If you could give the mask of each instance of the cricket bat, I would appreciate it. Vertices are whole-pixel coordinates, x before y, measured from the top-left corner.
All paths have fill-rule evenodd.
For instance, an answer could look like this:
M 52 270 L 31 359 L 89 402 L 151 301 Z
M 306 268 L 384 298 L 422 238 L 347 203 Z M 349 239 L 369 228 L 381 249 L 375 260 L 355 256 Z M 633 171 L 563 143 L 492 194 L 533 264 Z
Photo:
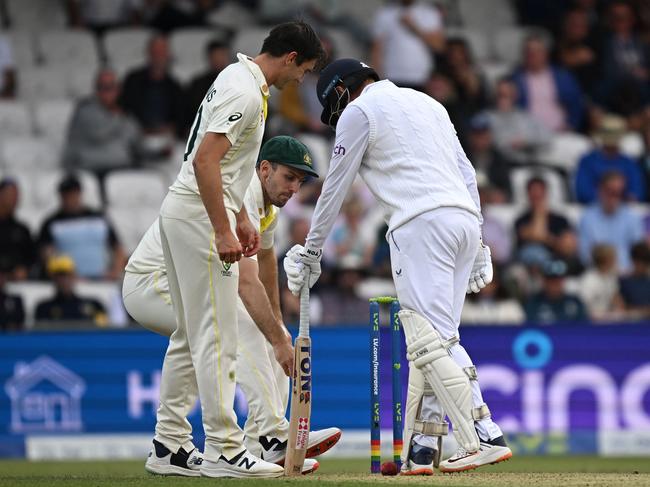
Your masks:
M 309 290 L 307 282 L 301 291 L 300 298 L 300 314 L 299 333 L 294 343 L 294 365 L 292 375 L 292 385 L 289 434 L 284 466 L 286 476 L 292 476 L 301 475 L 309 440 L 311 408 L 312 372 L 311 367 L 311 341 L 309 335 Z

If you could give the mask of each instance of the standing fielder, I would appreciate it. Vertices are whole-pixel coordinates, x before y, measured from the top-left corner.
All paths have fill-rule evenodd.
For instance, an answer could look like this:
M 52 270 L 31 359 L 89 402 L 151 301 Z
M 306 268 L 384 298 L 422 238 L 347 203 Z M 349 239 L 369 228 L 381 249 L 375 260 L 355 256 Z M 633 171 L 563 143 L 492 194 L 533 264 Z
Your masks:
M 373 69 L 354 59 L 341 59 L 324 68 L 317 85 L 317 93 L 323 106 L 322 121 L 336 129 L 335 145 L 328 174 L 316 207 L 305 246 L 295 245 L 283 260 L 291 291 L 296 295 L 303 285 L 313 286 L 320 274 L 320 260 L 323 244 L 332 227 L 346 193 L 358 172 L 383 208 L 389 229 L 387 237 L 390 246 L 393 277 L 402 310 L 399 315 L 405 333 L 410 370 L 406 412 L 402 475 L 431 475 L 440 453 L 438 438 L 446 433 L 445 413 L 450 418 L 460 447 L 456 454 L 439 465 L 442 472 L 467 470 L 508 459 L 512 455 L 482 398 L 474 365 L 459 341 L 458 326 L 466 292 L 477 292 L 492 280 L 491 250 L 482 243 L 480 229 L 482 219 L 474 169 L 462 149 L 446 110 L 431 97 L 411 89 L 399 88 L 387 80 L 380 81 Z
M 261 234 L 261 248 L 256 256 L 245 257 L 240 261 L 239 294 L 237 315 L 239 336 L 236 373 L 237 382 L 244 390 L 249 406 L 249 414 L 244 430 L 246 447 L 253 453 L 272 463 L 282 463 L 285 457 L 289 424 L 285 416 L 288 393 L 289 380 L 274 357 L 272 348 L 255 323 L 278 319 L 283 328 L 279 297 L 276 257 L 273 246 L 279 210 L 296 193 L 307 176 L 319 177 L 313 169 L 309 152 L 302 143 L 292 137 L 278 136 L 267 141 L 262 148 L 257 165 L 257 169 L 244 198 L 244 206 L 252 223 Z M 170 336 L 177 327 L 169 293 L 167 274 L 160 238 L 159 224 L 156 220 L 146 233 L 130 258 L 126 268 L 123 287 L 124 304 L 129 314 L 145 328 L 165 336 Z M 154 448 L 144 467 L 150 472 L 163 475 L 197 476 L 200 462 L 192 461 L 192 457 L 202 458 L 198 450 L 193 450 L 186 461 L 171 452 L 155 439 Z M 340 437 L 339 428 L 310 432 L 308 457 L 320 455 L 332 447 Z M 187 420 L 177 426 L 176 436 L 179 442 L 191 441 L 191 427 Z M 302 473 L 314 471 L 318 466 L 317 461 L 307 459 Z M 187 400 L 196 401 L 196 397 Z
M 155 440 L 173 453 L 187 455 L 193 446 L 187 437 L 181 441 L 176 435 L 193 404 L 190 400 L 198 389 L 206 438 L 200 474 L 209 477 L 275 477 L 283 475 L 283 468 L 252 455 L 243 445 L 244 438 L 233 409 L 235 386 L 235 364 L 237 345 L 237 324 L 238 262 L 242 256 L 253 256 L 259 248 L 259 236 L 242 207 L 243 197 L 252 177 L 263 136 L 270 85 L 282 88 L 291 81 L 301 82 L 305 73 L 311 71 L 322 54 L 321 42 L 309 25 L 301 22 L 289 22 L 275 27 L 264 41 L 260 54 L 253 59 L 238 53 L 239 61 L 223 70 L 212 85 L 199 108 L 191 129 L 181 170 L 162 204 L 160 215 L 160 235 L 177 327 L 171 337 L 163 365 Z M 275 356 L 287 375 L 292 368 L 293 352 L 290 339 L 279 321 L 271 320 L 261 331 L 273 347 Z

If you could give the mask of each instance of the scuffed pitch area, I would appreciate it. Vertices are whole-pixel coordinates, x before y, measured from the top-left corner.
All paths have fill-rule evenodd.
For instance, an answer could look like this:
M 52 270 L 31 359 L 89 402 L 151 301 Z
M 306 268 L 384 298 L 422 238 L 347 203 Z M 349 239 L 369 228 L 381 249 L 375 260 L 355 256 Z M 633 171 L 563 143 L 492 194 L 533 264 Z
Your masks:
M 285 478 L 252 480 L 221 480 L 201 478 L 159 477 L 147 474 L 143 467 L 143 461 L 123 462 L 48 462 L 0 461 L 0 487 L 28 486 L 41 487 L 112 487 L 197 486 L 227 485 L 240 486 L 277 486 L 290 487 L 299 485 L 312 486 L 343 487 L 375 484 L 418 485 L 457 487 L 561 487 L 650 486 L 650 460 L 645 458 L 550 457 L 515 457 L 510 461 L 471 472 L 444 475 L 440 473 L 430 477 L 385 477 L 367 474 L 369 460 L 357 460 L 322 459 L 319 471 L 314 475 L 289 479 Z

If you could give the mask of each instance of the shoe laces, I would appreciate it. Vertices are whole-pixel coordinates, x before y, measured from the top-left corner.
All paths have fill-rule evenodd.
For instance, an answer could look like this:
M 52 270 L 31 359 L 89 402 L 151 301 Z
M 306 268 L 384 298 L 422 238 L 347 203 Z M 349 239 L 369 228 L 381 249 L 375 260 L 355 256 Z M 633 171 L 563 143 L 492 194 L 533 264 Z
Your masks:
M 459 447 L 455 454 L 453 458 L 462 458 L 468 455 L 468 453 L 463 447 Z

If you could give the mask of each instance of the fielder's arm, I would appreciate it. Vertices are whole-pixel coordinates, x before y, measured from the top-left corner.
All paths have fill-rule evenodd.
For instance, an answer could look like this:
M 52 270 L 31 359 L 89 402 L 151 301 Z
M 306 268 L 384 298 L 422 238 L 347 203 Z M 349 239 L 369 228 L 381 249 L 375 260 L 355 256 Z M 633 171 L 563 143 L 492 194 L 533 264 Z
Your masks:
M 246 309 L 258 328 L 273 347 L 277 359 L 288 377 L 290 376 L 293 366 L 293 349 L 290 335 L 282 321 L 275 313 L 271 306 L 264 286 L 258 277 L 259 271 L 257 261 L 250 258 L 243 258 L 239 264 L 239 295 Z
M 273 247 L 266 249 L 260 249 L 257 255 L 259 270 L 259 278 L 264 287 L 272 309 L 276 317 L 282 321 L 282 315 L 280 303 L 278 279 L 277 258 Z
M 197 151 L 193 164 L 197 183 L 200 195 L 214 230 L 219 258 L 226 263 L 236 262 L 241 258 L 242 252 L 241 245 L 231 230 L 225 207 L 220 163 L 223 158 L 231 147 L 231 143 L 223 133 L 206 132 Z

